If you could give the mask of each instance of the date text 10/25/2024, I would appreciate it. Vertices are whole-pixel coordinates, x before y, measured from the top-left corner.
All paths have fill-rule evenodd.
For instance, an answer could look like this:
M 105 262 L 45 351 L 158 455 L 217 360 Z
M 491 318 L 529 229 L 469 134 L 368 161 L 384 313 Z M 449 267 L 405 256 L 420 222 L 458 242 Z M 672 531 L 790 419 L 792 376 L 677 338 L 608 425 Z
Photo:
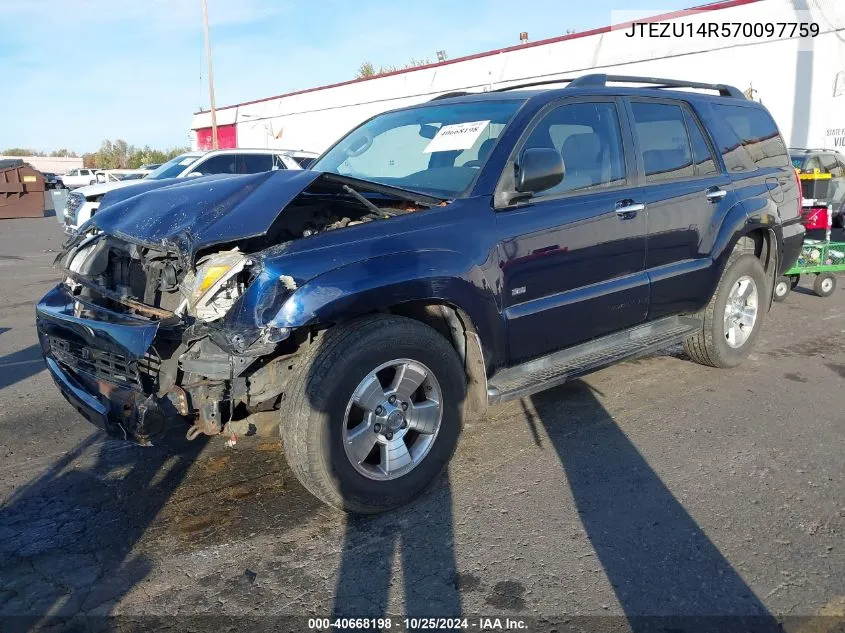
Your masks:
M 410 632 L 423 631 L 462 630 L 489 631 L 512 630 L 528 631 L 528 625 L 524 620 L 517 618 L 487 617 L 467 618 L 438 618 L 434 617 L 393 619 L 388 617 L 380 618 L 310 618 L 308 622 L 308 630 L 370 630 L 374 629 L 386 631 L 394 628 Z

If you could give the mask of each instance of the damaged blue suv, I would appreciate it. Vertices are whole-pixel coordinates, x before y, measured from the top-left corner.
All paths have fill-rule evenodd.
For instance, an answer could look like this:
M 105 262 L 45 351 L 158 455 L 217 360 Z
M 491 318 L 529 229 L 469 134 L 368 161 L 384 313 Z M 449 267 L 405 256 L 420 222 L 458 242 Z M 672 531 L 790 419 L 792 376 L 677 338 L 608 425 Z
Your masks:
M 465 418 L 483 415 L 488 406 L 528 395 L 617 361 L 682 341 L 691 360 L 715 367 L 735 367 L 754 347 L 772 300 L 773 283 L 797 258 L 803 238 L 799 185 L 782 137 L 767 110 L 730 86 L 647 78 L 586 75 L 554 88 L 532 84 L 483 93 L 457 93 L 374 117 L 347 134 L 307 170 L 143 183 L 108 194 L 96 214 L 56 259 L 64 280 L 37 305 L 37 325 L 46 365 L 64 396 L 86 419 L 116 436 L 147 445 L 172 425 L 184 424 L 188 436 L 243 433 L 259 415 L 277 421 L 290 466 L 308 490 L 327 503 L 354 512 L 378 512 L 406 502 L 430 485 L 452 456 Z

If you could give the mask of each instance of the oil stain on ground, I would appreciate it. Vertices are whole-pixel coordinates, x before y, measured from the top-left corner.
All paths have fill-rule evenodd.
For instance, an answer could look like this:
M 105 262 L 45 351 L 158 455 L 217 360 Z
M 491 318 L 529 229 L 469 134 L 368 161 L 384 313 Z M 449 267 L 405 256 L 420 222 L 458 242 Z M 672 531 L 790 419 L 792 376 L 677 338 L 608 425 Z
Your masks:
M 510 580 L 508 581 L 497 582 L 494 586 L 491 594 L 487 596 L 485 602 L 490 605 L 499 609 L 515 611 L 521 611 L 525 609 L 525 602 L 524 598 L 525 590 L 524 586 L 519 582 Z

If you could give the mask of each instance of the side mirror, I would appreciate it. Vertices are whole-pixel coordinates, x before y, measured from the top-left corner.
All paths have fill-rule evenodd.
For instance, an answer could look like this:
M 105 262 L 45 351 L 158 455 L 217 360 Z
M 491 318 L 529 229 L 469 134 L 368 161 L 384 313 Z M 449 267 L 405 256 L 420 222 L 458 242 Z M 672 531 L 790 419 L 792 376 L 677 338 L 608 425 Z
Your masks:
M 205 174 L 199 171 L 193 171 L 188 173 L 185 177 L 188 178 L 194 178 L 201 177 Z
M 565 172 L 563 160 L 559 152 L 551 148 L 526 148 L 520 155 L 515 167 L 515 189 L 521 193 L 537 193 L 553 187 L 562 182 Z

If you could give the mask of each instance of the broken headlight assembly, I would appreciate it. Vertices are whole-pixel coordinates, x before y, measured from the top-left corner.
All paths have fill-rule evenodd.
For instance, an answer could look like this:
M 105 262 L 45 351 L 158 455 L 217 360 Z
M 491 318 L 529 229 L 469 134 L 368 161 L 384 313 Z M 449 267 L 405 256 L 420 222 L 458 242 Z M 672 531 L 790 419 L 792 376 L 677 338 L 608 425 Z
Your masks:
M 209 322 L 222 318 L 243 293 L 244 285 L 241 273 L 250 262 L 249 258 L 238 251 L 234 250 L 219 253 L 209 256 L 200 261 L 195 273 L 186 274 L 180 286 L 180 291 L 185 298 L 184 309 L 187 313 L 202 321 Z

